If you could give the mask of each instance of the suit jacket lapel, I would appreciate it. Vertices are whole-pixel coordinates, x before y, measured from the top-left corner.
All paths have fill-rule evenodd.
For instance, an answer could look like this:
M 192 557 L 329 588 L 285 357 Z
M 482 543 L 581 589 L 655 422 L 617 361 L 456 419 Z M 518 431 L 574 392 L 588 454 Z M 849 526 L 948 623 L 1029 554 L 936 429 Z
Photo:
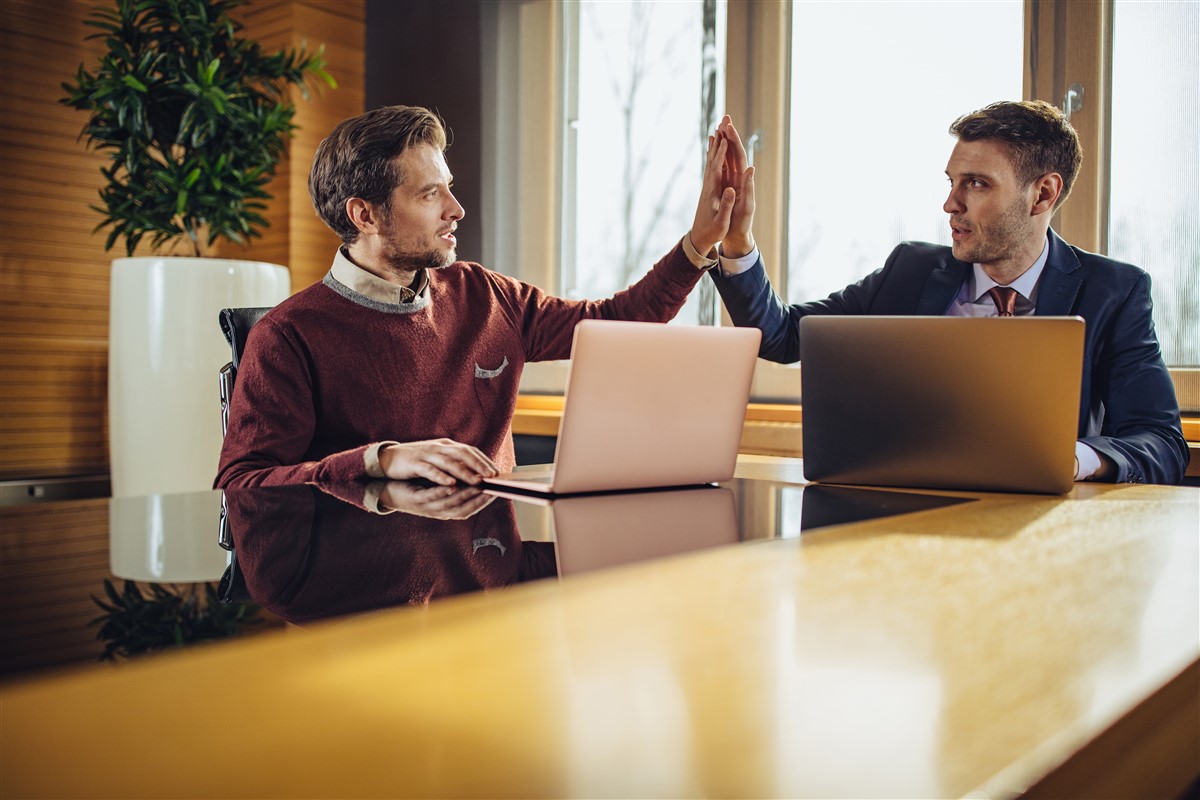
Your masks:
M 915 315 L 941 316 L 945 314 L 972 269 L 971 265 L 948 258 L 947 263 L 939 265 L 931 271 L 923 288 L 915 311 Z
M 1078 258 L 1068 245 L 1052 230 L 1049 231 L 1050 250 L 1040 283 L 1035 314 L 1039 316 L 1062 316 L 1072 314 L 1083 279 Z

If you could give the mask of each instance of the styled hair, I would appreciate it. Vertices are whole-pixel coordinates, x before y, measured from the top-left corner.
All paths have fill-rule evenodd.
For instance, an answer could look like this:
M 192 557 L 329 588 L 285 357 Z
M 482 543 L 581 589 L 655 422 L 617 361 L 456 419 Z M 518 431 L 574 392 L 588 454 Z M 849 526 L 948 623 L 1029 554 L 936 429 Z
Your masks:
M 1027 185 L 1052 171 L 1062 176 L 1063 186 L 1055 208 L 1061 205 L 1070 193 L 1082 160 L 1082 150 L 1078 135 L 1061 110 L 1044 101 L 1001 101 L 959 117 L 949 128 L 949 132 L 961 141 L 998 140 L 1007 143 L 1017 179 Z
M 342 122 L 318 145 L 308 179 L 309 194 L 318 215 L 348 245 L 357 240 L 359 232 L 346 213 L 345 206 L 348 199 L 358 197 L 388 212 L 393 190 L 403 182 L 404 176 L 396 163 L 396 158 L 408 149 L 421 144 L 429 144 L 444 151 L 447 143 L 445 128 L 441 119 L 428 109 L 412 106 L 395 105 L 378 108 Z

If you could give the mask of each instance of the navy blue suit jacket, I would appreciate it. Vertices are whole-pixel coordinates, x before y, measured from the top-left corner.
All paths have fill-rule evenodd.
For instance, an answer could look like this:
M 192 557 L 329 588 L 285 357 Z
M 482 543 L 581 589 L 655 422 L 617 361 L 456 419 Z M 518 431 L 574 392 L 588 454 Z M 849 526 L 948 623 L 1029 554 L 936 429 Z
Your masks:
M 1039 284 L 1036 315 L 1079 315 L 1086 321 L 1078 438 L 1117 464 L 1117 482 L 1179 483 L 1182 479 L 1190 456 L 1182 434 L 1177 399 L 1153 327 L 1149 275 L 1138 268 L 1072 247 L 1050 230 L 1048 259 Z M 950 247 L 908 242 L 898 245 L 880 270 L 823 300 L 789 306 L 772 290 L 761 261 L 745 273 L 728 277 L 709 271 L 735 325 L 761 328 L 763 335 L 759 357 L 782 363 L 799 361 L 799 319 L 809 314 L 872 315 L 944 315 L 972 271 L 972 265 L 953 258 Z

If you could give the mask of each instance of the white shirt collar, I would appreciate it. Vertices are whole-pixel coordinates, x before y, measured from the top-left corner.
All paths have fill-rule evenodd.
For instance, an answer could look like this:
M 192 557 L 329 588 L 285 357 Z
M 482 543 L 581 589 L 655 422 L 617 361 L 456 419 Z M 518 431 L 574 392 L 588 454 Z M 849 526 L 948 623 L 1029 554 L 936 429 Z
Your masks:
M 1039 256 L 1028 270 L 1009 285 L 1030 302 L 1035 303 L 1039 279 L 1048 260 L 1049 242 L 1048 237 Z M 993 287 L 999 285 L 983 269 L 977 262 L 973 267 L 972 283 L 970 290 L 970 302 L 980 302 L 985 294 Z
M 390 304 L 411 303 L 415 298 L 424 294 L 428 284 L 428 275 L 426 270 L 421 270 L 414 282 L 414 288 L 404 287 L 384 280 L 355 264 L 346 254 L 343 248 L 339 246 L 330 271 L 335 280 L 354 292 L 379 303 Z

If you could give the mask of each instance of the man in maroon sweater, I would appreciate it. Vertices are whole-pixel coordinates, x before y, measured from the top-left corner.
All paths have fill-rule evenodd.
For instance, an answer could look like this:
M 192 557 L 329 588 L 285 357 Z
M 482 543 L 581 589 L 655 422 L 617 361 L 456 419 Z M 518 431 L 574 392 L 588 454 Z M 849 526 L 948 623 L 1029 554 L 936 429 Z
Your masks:
M 309 179 L 309 191 L 319 215 L 343 240 L 326 277 L 278 305 L 252 329 L 243 355 L 216 481 L 218 487 L 349 481 L 370 478 L 425 479 L 447 486 L 460 482 L 475 484 L 515 466 L 511 422 L 524 363 L 569 358 L 575 323 L 587 317 L 665 322 L 674 317 L 705 270 L 716 263 L 715 246 L 724 240 L 724 255 L 741 253 L 753 215 L 733 206 L 743 187 L 731 185 L 724 168 L 728 136 L 711 136 L 701 194 L 692 228 L 639 282 L 604 301 L 571 301 L 546 295 L 536 287 L 456 258 L 454 232 L 465 211 L 451 192 L 452 178 L 443 154 L 447 140 L 440 120 L 426 109 L 393 105 L 342 122 L 318 147 Z

